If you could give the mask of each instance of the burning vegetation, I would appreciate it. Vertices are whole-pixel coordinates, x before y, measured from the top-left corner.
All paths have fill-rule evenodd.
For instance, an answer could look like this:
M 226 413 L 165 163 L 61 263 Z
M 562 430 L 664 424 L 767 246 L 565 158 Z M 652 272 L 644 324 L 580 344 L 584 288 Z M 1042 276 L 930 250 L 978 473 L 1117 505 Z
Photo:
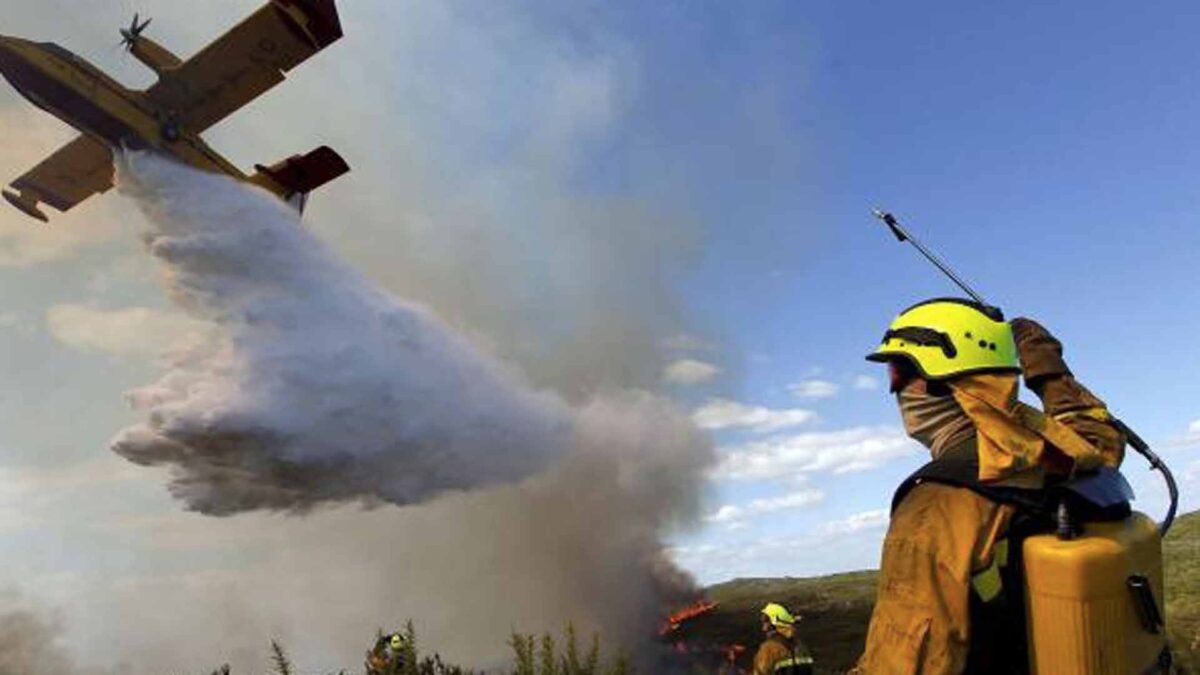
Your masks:
M 746 672 L 738 667 L 739 658 L 748 651 L 744 644 L 733 641 L 722 642 L 709 635 L 696 630 L 687 630 L 689 623 L 707 615 L 711 615 L 719 607 L 719 603 L 706 599 L 701 599 L 667 616 L 660 630 L 660 637 L 671 646 L 672 651 L 679 661 L 690 665 L 701 672 L 736 673 Z

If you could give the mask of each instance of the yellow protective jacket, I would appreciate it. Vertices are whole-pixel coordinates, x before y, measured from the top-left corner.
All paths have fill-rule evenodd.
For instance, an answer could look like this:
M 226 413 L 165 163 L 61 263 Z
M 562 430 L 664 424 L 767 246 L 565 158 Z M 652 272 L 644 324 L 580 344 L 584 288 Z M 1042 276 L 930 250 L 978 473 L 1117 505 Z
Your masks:
M 1015 509 L 995 502 L 969 489 L 927 481 L 911 489 L 894 508 L 883 547 L 876 604 L 870 623 L 864 652 L 852 673 L 859 675 L 959 675 L 966 667 L 971 646 L 971 607 L 972 577 L 989 568 Z M 1083 457 L 1086 463 L 1119 464 L 1125 441 L 1119 431 L 1107 424 L 1103 404 L 1093 397 L 1085 406 L 1072 405 L 1065 387 L 1079 387 L 1072 379 L 1048 383 L 1042 392 L 1047 416 L 1016 402 L 1015 377 L 987 375 L 961 378 L 960 387 L 951 382 L 956 397 L 977 426 L 977 437 L 968 442 L 979 463 L 980 478 L 1029 485 L 1028 476 L 1040 484 L 1040 475 L 1061 469 L 1053 465 Z M 1087 430 L 1086 442 L 1074 429 L 1078 421 Z M 1086 415 L 1063 415 L 1086 409 Z
M 760 646 L 754 658 L 752 675 L 798 675 L 811 673 L 813 661 L 810 654 L 800 641 L 794 637 L 789 638 L 774 632 Z
M 912 489 L 893 514 L 883 549 L 876 604 L 869 627 L 866 648 L 855 672 L 864 675 L 956 675 L 965 669 L 970 645 L 970 592 L 973 573 L 986 567 L 994 548 L 991 544 L 1012 513 L 1011 508 L 991 501 L 970 490 L 936 483 L 924 483 Z

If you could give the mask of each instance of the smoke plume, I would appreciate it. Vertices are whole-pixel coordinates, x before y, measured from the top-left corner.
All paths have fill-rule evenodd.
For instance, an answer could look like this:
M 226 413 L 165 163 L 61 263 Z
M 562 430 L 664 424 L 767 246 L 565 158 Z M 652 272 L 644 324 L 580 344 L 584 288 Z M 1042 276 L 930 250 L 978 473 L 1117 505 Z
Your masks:
M 31 609 L 21 606 L 12 594 L 0 593 L 0 604 L 7 606 L 0 610 L 0 675 L 84 675 L 83 671 L 78 670 L 64 649 L 62 634 L 53 623 Z
M 430 643 L 480 665 L 500 659 L 509 630 L 557 630 L 568 621 L 635 649 L 646 646 L 662 608 L 690 591 L 690 580 L 664 558 L 661 538 L 668 529 L 694 521 L 703 472 L 712 460 L 711 446 L 682 410 L 659 396 L 635 391 L 600 393 L 581 403 L 568 403 L 554 392 L 534 390 L 514 369 L 450 330 L 427 310 L 384 293 L 336 258 L 275 197 L 220 176 L 201 174 L 156 158 L 134 154 L 120 162 L 120 187 L 147 215 L 146 249 L 161 263 L 168 295 L 180 308 L 213 328 L 173 355 L 163 377 L 129 396 L 145 421 L 119 434 L 111 447 L 132 462 L 170 467 L 172 493 L 190 509 L 218 516 L 256 510 L 310 512 L 318 505 L 356 502 L 384 507 L 356 518 L 334 508 L 336 528 L 319 510 L 309 517 L 321 526 L 295 525 L 300 534 L 285 545 L 294 555 L 265 565 L 232 582 L 245 606 L 236 612 L 257 614 L 237 639 L 267 640 L 263 625 L 286 634 L 322 630 L 335 656 L 358 653 L 369 629 L 403 611 L 433 625 Z M 317 597 L 343 619 L 315 623 L 270 605 L 297 592 Z M 297 549 L 320 552 L 321 565 L 304 572 Z M 323 666 L 329 655 L 307 654 Z

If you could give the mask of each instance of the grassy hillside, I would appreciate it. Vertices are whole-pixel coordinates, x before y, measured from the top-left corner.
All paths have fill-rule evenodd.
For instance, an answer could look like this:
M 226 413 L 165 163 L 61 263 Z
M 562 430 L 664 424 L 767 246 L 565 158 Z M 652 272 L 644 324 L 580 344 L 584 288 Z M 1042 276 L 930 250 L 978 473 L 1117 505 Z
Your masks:
M 687 623 L 680 629 L 684 639 L 722 644 L 737 643 L 748 647 L 740 661 L 747 665 L 759 640 L 757 612 L 768 601 L 781 602 L 804 616 L 798 627 L 799 636 L 813 651 L 821 672 L 834 673 L 850 668 L 861 649 L 874 599 L 876 573 L 865 571 L 815 578 L 738 579 L 708 588 L 710 598 L 720 603 L 718 608 Z M 1165 543 L 1167 612 L 1172 640 L 1180 663 L 1191 673 L 1200 674 L 1200 511 L 1179 517 Z
M 1169 631 L 1180 663 L 1190 673 L 1200 674 L 1200 510 L 1179 518 L 1172 528 L 1164 544 L 1166 600 Z
M 720 604 L 711 614 L 699 617 L 708 624 L 697 626 L 707 637 L 723 644 L 736 643 L 748 647 L 743 659 L 748 663 L 761 637 L 757 613 L 767 601 L 780 602 L 800 613 L 803 619 L 797 628 L 799 637 L 812 650 L 816 662 L 824 667 L 844 668 L 852 664 L 861 649 L 874 600 L 876 574 L 873 570 L 808 579 L 740 579 L 709 588 L 709 597 Z

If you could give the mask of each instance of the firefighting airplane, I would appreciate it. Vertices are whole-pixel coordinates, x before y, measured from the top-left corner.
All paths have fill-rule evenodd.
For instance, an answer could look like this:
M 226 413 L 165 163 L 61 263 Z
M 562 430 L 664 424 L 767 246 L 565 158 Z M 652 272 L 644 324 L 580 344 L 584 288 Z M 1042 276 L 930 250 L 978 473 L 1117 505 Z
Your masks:
M 129 90 L 91 64 L 56 44 L 0 36 L 0 73 L 26 98 L 83 133 L 12 183 L 2 196 L 23 212 L 45 222 L 39 202 L 63 212 L 114 185 L 113 148 L 150 149 L 206 171 L 224 173 L 263 187 L 302 210 L 309 192 L 350 170 L 335 150 L 322 146 L 302 156 L 296 155 L 270 166 L 256 165 L 254 175 L 246 175 L 202 141 L 198 135 L 285 79 L 284 74 L 343 35 L 334 0 L 273 0 L 185 62 L 141 33 L 151 21 L 139 22 L 136 14 L 130 28 L 120 30 L 125 48 L 160 77 L 156 83 L 144 91 Z

